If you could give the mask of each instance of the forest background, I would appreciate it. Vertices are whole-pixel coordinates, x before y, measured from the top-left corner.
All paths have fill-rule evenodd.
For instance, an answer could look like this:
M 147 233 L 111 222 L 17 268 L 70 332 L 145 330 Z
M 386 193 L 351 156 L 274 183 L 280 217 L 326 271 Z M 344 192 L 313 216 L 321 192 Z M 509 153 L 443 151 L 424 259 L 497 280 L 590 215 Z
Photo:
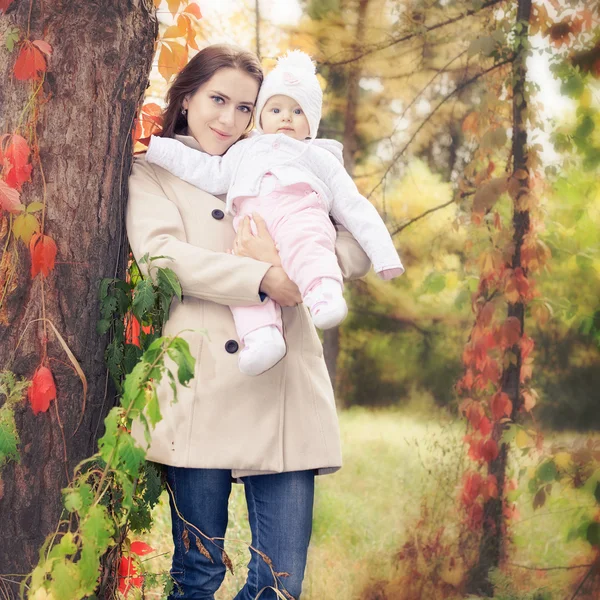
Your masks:
M 600 221 L 600 28 L 598 6 L 595 2 L 411 2 L 407 0 L 336 0 L 297 2 L 200 2 L 198 11 L 188 1 L 157 3 L 158 43 L 142 111 L 135 130 L 138 151 L 154 125 L 170 79 L 199 46 L 228 41 L 257 51 L 267 71 L 285 49 L 300 48 L 314 56 L 325 93 L 324 114 L 319 135 L 343 141 L 345 166 L 385 219 L 408 271 L 392 283 L 381 283 L 373 274 L 346 287 L 351 313 L 341 328 L 323 336 L 326 357 L 336 389 L 344 440 L 345 467 L 339 475 L 319 481 L 313 544 L 306 585 L 306 598 L 418 599 L 492 596 L 501 599 L 595 598 L 600 592 L 600 472 L 598 391 L 600 383 L 599 229 Z M 130 596 L 161 597 L 170 555 L 166 494 L 155 508 L 151 532 L 121 536 L 113 585 Z M 233 565 L 221 598 L 231 598 L 243 580 L 247 550 L 233 539 L 249 540 L 240 490 L 235 491 L 226 548 Z M 49 566 L 40 589 L 52 594 L 50 581 L 60 578 Z M 9 249 L 11 223 L 4 215 L 3 241 Z M 4 574 L 3 592 L 8 598 L 14 577 Z

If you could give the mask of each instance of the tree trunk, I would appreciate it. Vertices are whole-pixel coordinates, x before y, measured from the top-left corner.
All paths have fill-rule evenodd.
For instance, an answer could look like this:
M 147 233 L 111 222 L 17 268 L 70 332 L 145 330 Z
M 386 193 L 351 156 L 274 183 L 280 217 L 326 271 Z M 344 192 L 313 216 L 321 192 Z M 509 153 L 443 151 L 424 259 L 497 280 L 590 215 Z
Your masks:
M 358 149 L 356 132 L 357 114 L 360 90 L 359 85 L 361 74 L 360 63 L 350 65 L 347 89 L 347 100 L 344 123 L 343 148 L 344 167 L 352 177 L 355 165 L 355 156 Z M 324 356 L 334 391 L 338 390 L 337 379 L 337 364 L 340 347 L 340 331 L 337 327 L 324 332 L 323 338 Z M 355 54 L 361 48 L 365 37 L 366 16 L 369 0 L 360 0 L 358 8 L 356 31 Z M 336 401 L 339 408 L 343 408 L 345 403 L 344 398 L 339 396 Z
M 480 544 L 478 562 L 471 572 L 467 589 L 469 593 L 482 594 L 490 597 L 494 595 L 494 590 L 488 576 L 490 569 L 498 567 L 504 552 L 505 534 L 503 518 L 503 503 L 508 449 L 506 444 L 502 444 L 497 458 L 489 464 L 489 473 L 495 475 L 498 483 L 498 497 L 487 500 L 484 505 L 483 518 L 483 535 Z M 527 134 L 524 116 L 527 108 L 524 89 L 526 80 L 526 49 L 520 44 L 516 49 L 516 58 L 513 64 L 513 137 L 512 142 L 513 174 L 520 169 L 527 173 L 527 178 L 521 181 L 522 191 L 518 193 L 522 195 L 529 186 L 529 171 L 527 163 Z M 510 350 L 516 357 L 516 362 L 509 361 L 508 366 L 503 369 L 501 380 L 501 390 L 509 396 L 513 407 L 511 417 L 515 422 L 521 405 L 520 382 L 522 359 L 520 346 L 516 343 Z M 515 269 L 521 266 L 521 250 L 525 234 L 529 231 L 530 218 L 529 211 L 518 210 L 516 201 L 513 216 L 513 236 L 514 248 L 511 267 Z M 531 7 L 531 0 L 518 0 L 517 22 L 523 24 L 522 36 L 527 36 Z M 521 335 L 524 331 L 524 304 L 520 301 L 508 306 L 508 316 L 519 319 Z M 492 435 L 498 443 L 503 433 L 503 425 L 495 425 Z
M 132 124 L 148 81 L 157 29 L 152 0 L 54 0 L 50 2 L 16 0 L 0 18 L 0 40 L 10 27 L 18 27 L 23 39 L 29 28 L 31 40 L 44 39 L 53 49 L 43 87 L 44 102 L 26 123 L 18 121 L 37 82 L 15 80 L 12 73 L 19 47 L 10 54 L 3 43 L 0 49 L 0 134 L 17 132 L 32 141 L 32 131 L 37 134 L 40 162 L 33 161 L 32 182 L 23 185 L 21 200 L 25 204 L 46 199 L 45 233 L 55 239 L 58 249 L 55 269 L 44 279 L 30 276 L 30 252 L 21 240 L 8 239 L 8 247 L 16 257 L 13 287 L 0 309 L 0 368 L 30 379 L 40 363 L 44 341 L 44 325 L 31 322 L 44 314 L 56 327 L 81 365 L 89 386 L 85 407 L 81 383 L 51 328 L 47 327 L 49 364 L 56 380 L 57 398 L 47 411 L 34 416 L 27 400 L 17 405 L 15 415 L 20 441 L 20 462 L 6 464 L 0 475 L 0 520 L 3 535 L 0 547 L 0 573 L 27 574 L 38 561 L 38 551 L 46 536 L 56 528 L 62 511 L 61 488 L 66 486 L 76 464 L 95 451 L 103 419 L 114 400 L 106 392 L 107 379 L 104 358 L 105 339 L 97 335 L 98 289 L 101 278 L 123 275 L 127 259 L 124 217 L 128 176 L 132 160 Z M 7 233 L 0 233 L 2 249 L 7 243 Z

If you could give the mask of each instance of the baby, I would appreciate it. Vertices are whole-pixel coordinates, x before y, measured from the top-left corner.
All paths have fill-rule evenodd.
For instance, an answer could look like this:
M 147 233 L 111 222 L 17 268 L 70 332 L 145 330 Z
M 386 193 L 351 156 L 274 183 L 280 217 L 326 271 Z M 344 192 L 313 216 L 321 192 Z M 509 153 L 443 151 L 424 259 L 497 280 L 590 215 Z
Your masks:
M 161 166 L 185 181 L 213 194 L 227 193 L 226 211 L 234 215 L 233 224 L 236 231 L 243 218 L 257 211 L 265 220 L 270 234 L 277 244 L 283 269 L 297 285 L 315 326 L 324 330 L 338 325 L 347 315 L 347 306 L 343 294 L 342 276 L 335 252 L 336 232 L 329 215 L 351 232 L 366 252 L 379 276 L 387 280 L 402 274 L 404 268 L 385 225 L 373 205 L 361 195 L 343 166 L 342 145 L 334 140 L 315 139 L 321 117 L 322 93 L 310 56 L 296 49 L 279 59 L 275 68 L 266 76 L 258 96 L 256 108 L 258 134 L 235 143 L 224 156 L 212 156 L 191 148 L 171 138 L 152 137 L 146 157 L 147 162 Z M 273 367 L 286 353 L 280 307 L 267 298 L 261 305 L 246 307 L 231 307 L 238 336 L 244 345 L 238 360 L 240 370 L 247 375 L 257 375 Z

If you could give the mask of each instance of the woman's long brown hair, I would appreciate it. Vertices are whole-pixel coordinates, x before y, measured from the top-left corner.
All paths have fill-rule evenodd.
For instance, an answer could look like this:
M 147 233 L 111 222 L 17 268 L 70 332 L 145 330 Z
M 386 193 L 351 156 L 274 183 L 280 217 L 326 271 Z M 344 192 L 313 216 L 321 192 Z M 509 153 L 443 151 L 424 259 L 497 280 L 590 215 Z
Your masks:
M 187 130 L 187 117 L 182 114 L 182 105 L 186 96 L 191 96 L 221 68 L 235 68 L 247 73 L 261 85 L 263 80 L 263 72 L 258 58 L 251 52 L 225 44 L 207 46 L 193 57 L 190 61 L 177 75 L 167 94 L 167 106 L 163 113 L 163 127 L 160 136 L 173 138 L 176 134 L 185 134 Z

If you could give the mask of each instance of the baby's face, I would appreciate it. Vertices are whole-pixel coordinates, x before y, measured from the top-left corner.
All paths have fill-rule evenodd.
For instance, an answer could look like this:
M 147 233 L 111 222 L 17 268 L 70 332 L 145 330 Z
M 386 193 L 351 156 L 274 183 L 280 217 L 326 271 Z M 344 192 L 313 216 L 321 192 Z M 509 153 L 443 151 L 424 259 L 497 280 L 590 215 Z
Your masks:
M 298 140 L 303 140 L 309 137 L 310 131 L 309 123 L 303 111 L 297 102 L 293 99 L 284 95 L 274 95 L 266 103 L 260 115 L 260 121 L 263 131 L 268 134 L 282 133 Z

